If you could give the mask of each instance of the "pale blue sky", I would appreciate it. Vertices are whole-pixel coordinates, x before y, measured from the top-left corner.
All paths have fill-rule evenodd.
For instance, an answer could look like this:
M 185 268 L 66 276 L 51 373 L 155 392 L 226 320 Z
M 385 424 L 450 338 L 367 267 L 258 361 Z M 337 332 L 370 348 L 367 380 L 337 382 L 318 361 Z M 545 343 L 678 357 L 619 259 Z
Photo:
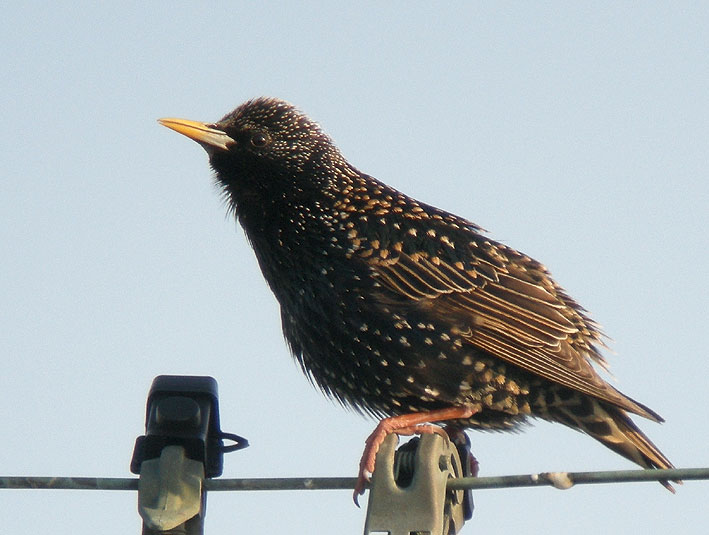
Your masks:
M 0 379 L 0 419 L 3 425 L 0 475 L 127 476 L 134 438 L 143 432 L 145 397 L 155 374 L 212 374 L 220 383 L 222 428 L 249 437 L 252 447 L 225 457 L 226 477 L 354 476 L 362 445 L 374 423 L 333 405 L 311 387 L 291 360 L 281 336 L 278 311 L 240 229 L 225 214 L 201 148 L 154 122 L 169 115 L 212 122 L 248 98 L 264 95 L 286 98 L 321 123 L 354 165 L 417 198 L 478 222 L 494 237 L 539 259 L 614 339 L 610 360 L 620 389 L 664 415 L 667 424 L 638 423 L 679 467 L 709 466 L 707 311 L 708 289 L 709 9 L 705 3 L 600 3 L 571 7 L 566 3 L 484 3 L 442 7 L 404 2 L 366 8 L 347 2 L 288 4 L 168 3 L 66 4 L 17 2 L 4 8 L 0 29 L 0 120 L 0 213 L 0 353 L 5 370 Z M 655 484 L 476 492 L 476 515 L 462 533 L 704 533 L 708 482 L 687 482 L 674 497 Z M 365 513 L 352 505 L 349 492 L 210 493 L 206 533 L 361 533 Z M 13 534 L 139 533 L 134 492 L 0 491 L 2 530 Z M 621 469 L 633 466 L 589 438 L 560 426 L 537 423 L 522 434 L 471 434 L 483 476 L 539 471 Z

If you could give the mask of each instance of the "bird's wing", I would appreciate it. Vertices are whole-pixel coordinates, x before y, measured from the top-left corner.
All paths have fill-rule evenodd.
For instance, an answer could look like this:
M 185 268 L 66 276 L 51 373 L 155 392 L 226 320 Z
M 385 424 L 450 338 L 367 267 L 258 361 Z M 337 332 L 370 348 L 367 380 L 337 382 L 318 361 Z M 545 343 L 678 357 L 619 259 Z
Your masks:
M 544 267 L 532 259 L 500 244 L 494 244 L 494 256 L 476 254 L 464 255 L 468 264 L 423 253 L 405 254 L 370 263 L 386 300 L 404 300 L 451 326 L 452 333 L 491 355 L 546 379 L 606 401 L 637 414 L 659 421 L 660 417 L 649 409 L 620 393 L 603 380 L 590 363 L 606 364 L 596 345 L 603 345 L 602 336 L 596 324 L 586 317 L 582 308 L 576 303 L 553 281 Z

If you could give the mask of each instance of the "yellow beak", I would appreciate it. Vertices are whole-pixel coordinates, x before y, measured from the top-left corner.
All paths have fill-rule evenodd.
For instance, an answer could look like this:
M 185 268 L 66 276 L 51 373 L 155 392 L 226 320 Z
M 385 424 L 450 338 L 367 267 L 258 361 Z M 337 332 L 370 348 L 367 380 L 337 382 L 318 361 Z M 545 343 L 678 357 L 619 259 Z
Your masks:
M 188 137 L 201 145 L 209 152 L 216 148 L 226 151 L 236 142 L 223 131 L 204 123 L 184 119 L 172 118 L 164 118 L 157 120 L 160 124 Z

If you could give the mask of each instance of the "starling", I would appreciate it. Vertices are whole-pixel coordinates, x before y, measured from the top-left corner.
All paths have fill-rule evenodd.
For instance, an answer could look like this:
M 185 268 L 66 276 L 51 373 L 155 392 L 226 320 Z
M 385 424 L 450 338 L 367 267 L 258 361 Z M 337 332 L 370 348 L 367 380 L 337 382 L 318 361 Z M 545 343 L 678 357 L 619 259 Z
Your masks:
M 279 302 L 284 336 L 305 375 L 329 397 L 361 412 L 383 419 L 365 443 L 355 499 L 374 469 L 375 454 L 386 434 L 443 433 L 434 421 L 457 429 L 514 430 L 530 416 L 559 423 L 586 433 L 619 454 L 645 468 L 673 468 L 670 460 L 635 426 L 628 413 L 663 422 L 657 413 L 613 388 L 595 371 L 594 364 L 605 368 L 603 334 L 584 309 L 555 282 L 541 263 L 486 236 L 483 229 L 470 221 L 411 198 L 353 167 L 319 126 L 287 102 L 269 97 L 250 100 L 212 125 L 180 119 L 160 119 L 161 124 L 191 138 L 205 148 L 229 209 L 241 223 L 267 282 Z

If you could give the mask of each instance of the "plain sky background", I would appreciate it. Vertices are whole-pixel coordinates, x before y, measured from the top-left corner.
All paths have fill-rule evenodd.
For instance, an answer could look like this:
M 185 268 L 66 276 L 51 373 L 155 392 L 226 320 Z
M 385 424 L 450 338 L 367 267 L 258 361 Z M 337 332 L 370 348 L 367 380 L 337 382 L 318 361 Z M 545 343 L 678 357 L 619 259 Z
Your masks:
M 332 404 L 310 386 L 291 359 L 281 336 L 277 305 L 262 278 L 248 244 L 216 195 L 204 150 L 154 121 L 168 115 L 212 122 L 247 99 L 265 94 L 290 100 L 323 125 L 355 166 L 419 199 L 471 219 L 489 230 L 491 236 L 538 258 L 614 339 L 610 361 L 620 389 L 664 415 L 666 424 L 638 423 L 679 467 L 709 466 L 708 320 L 709 8 L 706 3 L 461 3 L 442 6 L 410 2 L 358 5 L 351 2 L 271 3 L 72 3 L 14 2 L 4 7 L 0 28 L 0 163 L 0 359 L 1 475 L 127 476 L 135 436 L 143 433 L 145 401 L 153 377 L 164 373 L 211 375 L 219 381 L 222 428 L 249 438 L 252 447 L 226 456 L 224 477 L 354 476 L 364 440 L 375 423 Z M 651 483 L 578 487 L 564 492 L 553 489 L 476 491 L 476 512 L 462 533 L 706 533 L 708 482 L 688 482 L 673 496 Z M 206 533 L 360 534 L 365 518 L 346 491 L 209 494 Z M 0 522 L 6 534 L 139 534 L 135 492 L 0 490 Z M 536 423 L 522 434 L 471 434 L 483 476 L 554 470 L 626 469 L 634 466 L 589 438 L 558 425 Z

